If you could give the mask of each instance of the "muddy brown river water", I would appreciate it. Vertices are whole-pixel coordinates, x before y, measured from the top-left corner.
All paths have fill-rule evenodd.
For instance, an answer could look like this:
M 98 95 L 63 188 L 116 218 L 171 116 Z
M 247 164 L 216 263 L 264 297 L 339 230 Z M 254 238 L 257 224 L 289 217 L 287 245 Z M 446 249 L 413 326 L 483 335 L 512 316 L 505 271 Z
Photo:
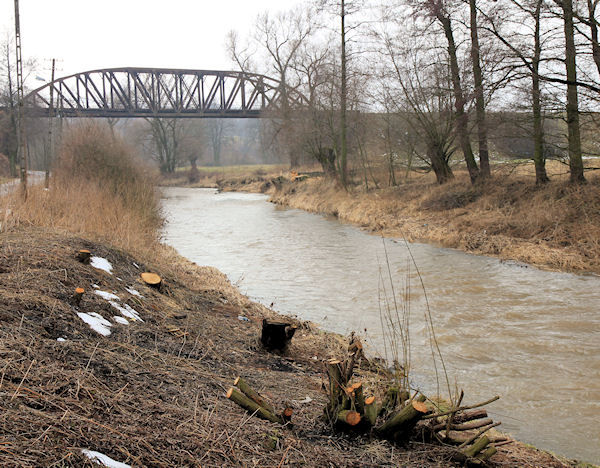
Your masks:
M 502 398 L 490 406 L 493 419 L 502 421 L 501 429 L 524 441 L 571 458 L 600 463 L 600 278 L 547 271 L 425 244 L 411 243 L 410 249 L 421 274 L 440 346 L 452 385 L 465 389 L 465 402 L 476 403 L 497 394 Z M 168 188 L 164 190 L 163 208 L 168 222 L 164 231 L 164 240 L 194 262 L 219 268 L 248 296 L 281 312 L 319 323 L 323 328 L 346 334 L 353 330 L 366 334 L 372 353 L 384 355 L 380 314 L 381 295 L 380 268 L 386 267 L 384 243 L 398 293 L 409 279 L 411 284 L 411 365 L 415 385 L 431 393 L 437 389 L 424 316 L 425 300 L 413 267 L 409 268 L 407 248 L 402 240 L 376 237 L 334 219 L 276 206 L 267 202 L 267 197 L 259 194 L 221 193 L 208 189 Z

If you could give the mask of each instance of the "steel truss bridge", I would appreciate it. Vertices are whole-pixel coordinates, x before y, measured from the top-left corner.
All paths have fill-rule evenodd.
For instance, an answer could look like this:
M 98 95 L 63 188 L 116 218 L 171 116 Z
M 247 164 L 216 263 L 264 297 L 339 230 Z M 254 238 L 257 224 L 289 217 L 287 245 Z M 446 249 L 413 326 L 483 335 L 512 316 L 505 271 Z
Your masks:
M 116 118 L 155 117 L 182 118 L 257 118 L 269 113 L 275 113 L 283 108 L 295 108 L 302 105 L 305 99 L 300 93 L 285 87 L 278 81 L 263 75 L 232 71 L 188 70 L 151 68 L 112 68 L 84 72 L 57 79 L 31 92 L 25 99 L 25 106 L 29 115 L 54 115 L 68 117 L 93 117 Z M 54 97 L 52 106 L 50 102 L 51 87 Z

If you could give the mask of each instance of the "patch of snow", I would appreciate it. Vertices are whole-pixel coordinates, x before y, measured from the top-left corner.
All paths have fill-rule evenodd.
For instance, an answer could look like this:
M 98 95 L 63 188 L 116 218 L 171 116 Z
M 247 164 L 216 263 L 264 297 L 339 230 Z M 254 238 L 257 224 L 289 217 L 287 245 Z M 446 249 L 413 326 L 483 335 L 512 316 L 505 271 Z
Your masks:
M 82 453 L 88 458 L 92 461 L 109 468 L 131 468 L 131 466 L 127 464 L 117 461 L 99 452 L 85 449 L 82 449 Z
M 121 278 L 117 277 L 116 278 L 117 280 L 121 282 L 123 281 Z
M 95 331 L 100 334 L 104 336 L 109 336 L 111 333 L 110 329 L 113 324 L 97 313 L 89 313 L 78 312 L 77 315 Z
M 109 292 L 103 291 L 95 291 L 95 294 L 99 296 L 108 301 L 115 300 L 119 301 L 120 299 L 117 295 Z
M 99 286 L 96 284 L 92 284 L 91 286 L 96 289 L 99 289 Z
M 65 339 L 66 338 L 61 337 L 57 338 L 57 341 L 60 342 L 64 342 L 67 340 Z
M 236 318 L 241 321 L 247 322 L 250 320 L 247 317 L 240 315 Z
M 295 403 L 300 404 L 307 404 L 312 402 L 314 400 L 308 396 L 307 396 L 302 400 L 291 400 Z
M 133 262 L 132 262 L 134 267 L 137 267 L 135 268 L 140 269 L 139 265 L 137 263 Z
M 132 288 L 126 288 L 125 287 L 126 291 L 135 296 L 142 297 L 143 297 L 136 289 Z
M 135 321 L 139 321 L 144 322 L 139 315 L 137 311 L 136 311 L 128 305 L 126 304 L 121 305 L 114 301 L 109 300 L 108 302 L 115 308 L 125 317 L 129 318 Z
M 95 256 L 90 258 L 90 265 L 95 268 L 98 269 L 103 270 L 112 275 L 112 267 L 111 263 L 107 260 L 101 257 L 97 257 Z
M 129 323 L 129 322 L 126 318 L 119 316 L 113 316 L 113 320 L 117 323 L 123 324 L 124 325 L 128 325 Z

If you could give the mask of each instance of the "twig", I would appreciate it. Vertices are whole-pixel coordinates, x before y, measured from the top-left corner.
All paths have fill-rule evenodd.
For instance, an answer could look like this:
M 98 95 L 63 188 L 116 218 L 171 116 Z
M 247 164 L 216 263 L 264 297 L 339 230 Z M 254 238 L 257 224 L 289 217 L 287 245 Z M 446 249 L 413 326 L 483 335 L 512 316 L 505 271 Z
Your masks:
M 26 372 L 17 388 L 13 394 L 10 401 L 13 401 L 16 396 L 18 393 L 31 368 L 35 361 L 35 359 L 33 359 L 30 364 L 29 367 Z
M 277 467 L 277 468 L 281 468 L 281 467 L 285 460 L 287 456 L 287 455 L 293 444 L 293 441 L 291 441 L 285 451 Z

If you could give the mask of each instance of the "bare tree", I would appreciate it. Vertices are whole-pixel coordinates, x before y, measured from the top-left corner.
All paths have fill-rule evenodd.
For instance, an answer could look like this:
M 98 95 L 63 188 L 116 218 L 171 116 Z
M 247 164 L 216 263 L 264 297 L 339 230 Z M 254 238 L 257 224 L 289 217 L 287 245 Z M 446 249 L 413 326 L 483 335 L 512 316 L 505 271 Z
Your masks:
M 167 174 L 174 173 L 180 158 L 180 145 L 182 140 L 183 126 L 181 120 L 173 118 L 147 118 L 146 121 L 150 126 L 150 134 L 152 153 L 159 166 L 161 172 Z
M 461 83 L 461 77 L 458 59 L 457 50 L 451 16 L 449 8 L 452 3 L 441 0 L 425 0 L 417 6 L 424 8 L 428 15 L 436 20 L 441 26 L 447 42 L 447 50 L 450 67 L 450 73 L 455 102 L 456 128 L 459 143 L 465 159 L 471 182 L 475 183 L 479 177 L 480 172 L 474 157 L 470 141 L 469 132 L 469 119 L 466 110 L 466 98 Z

